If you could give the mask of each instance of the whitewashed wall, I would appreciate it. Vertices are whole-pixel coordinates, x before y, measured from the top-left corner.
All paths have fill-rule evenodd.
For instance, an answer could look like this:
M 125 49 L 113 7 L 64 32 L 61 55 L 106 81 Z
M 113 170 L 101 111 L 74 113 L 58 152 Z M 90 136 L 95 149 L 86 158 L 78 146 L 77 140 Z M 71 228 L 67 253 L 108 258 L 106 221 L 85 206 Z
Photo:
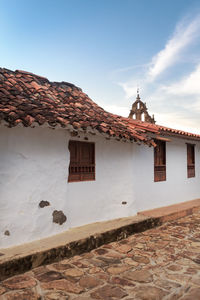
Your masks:
M 58 130 L 54 130 L 46 128 L 11 128 L 2 127 L 0 130 L 0 247 L 3 248 L 31 241 L 52 235 L 67 230 L 68 228 L 99 221 L 136 214 L 134 198 L 133 177 L 133 169 L 131 164 L 132 158 L 132 145 L 115 141 L 109 141 L 101 137 L 88 135 L 89 141 L 95 141 L 96 163 L 96 180 L 88 182 L 67 183 L 69 158 L 68 143 L 70 136 L 68 131 L 62 129 Z M 52 222 L 52 212 L 55 210 L 62 210 L 67 217 L 67 221 L 61 225 Z M 49 201 L 51 205 L 43 208 L 38 207 L 41 200 Z M 4 234 L 7 229 L 11 234 L 8 236 Z M 122 201 L 126 201 L 127 205 L 122 205 Z M 80 139 L 74 138 L 76 140 L 83 140 L 83 135 Z
M 200 198 L 200 143 L 196 143 L 195 153 L 196 159 L 196 178 L 187 178 L 187 151 L 186 144 L 187 140 L 174 138 L 166 144 L 167 180 L 163 182 L 154 182 L 154 162 L 153 149 L 146 146 L 107 140 L 103 137 L 88 135 L 88 141 L 95 142 L 96 166 L 96 181 L 67 183 L 68 175 L 69 156 L 68 145 L 69 139 L 84 140 L 85 136 L 71 138 L 67 130 L 61 129 L 54 130 L 46 128 L 2 128 L 0 130 L 0 247 L 3 248 L 31 241 L 52 235 L 80 225 L 127 216 L 135 215 L 139 211 L 168 205 L 193 199 Z M 53 210 L 62 210 L 68 220 L 61 225 L 52 222 L 52 214 Z M 39 208 L 40 200 L 50 201 L 50 206 Z M 10 232 L 9 236 L 4 234 L 6 230 Z M 124 200 L 127 204 L 123 205 Z
M 154 153 L 153 148 L 148 148 L 143 145 L 139 146 L 134 143 L 133 150 L 133 154 L 134 182 L 138 182 L 135 188 L 136 205 L 137 211 L 140 211 L 155 208 L 200 198 L 200 143 L 195 141 L 177 138 L 171 138 L 170 136 L 171 142 L 166 142 L 166 170 L 167 180 L 160 182 L 154 182 Z M 187 148 L 186 143 L 192 143 L 196 144 L 195 148 L 196 174 L 194 178 L 187 178 Z
M 67 184 L 66 186 L 68 161 L 67 150 L 67 142 L 65 136 L 65 132 L 60 130 L 21 128 L 1 128 L 0 131 L 0 222 L 0 246 L 4 247 L 29 241 L 60 232 L 63 228 L 67 229 L 67 224 L 60 226 L 52 223 L 52 210 L 65 210 L 66 202 Z M 50 202 L 52 205 L 44 208 L 39 208 L 39 203 L 42 199 Z M 5 230 L 9 230 L 10 236 L 4 236 Z

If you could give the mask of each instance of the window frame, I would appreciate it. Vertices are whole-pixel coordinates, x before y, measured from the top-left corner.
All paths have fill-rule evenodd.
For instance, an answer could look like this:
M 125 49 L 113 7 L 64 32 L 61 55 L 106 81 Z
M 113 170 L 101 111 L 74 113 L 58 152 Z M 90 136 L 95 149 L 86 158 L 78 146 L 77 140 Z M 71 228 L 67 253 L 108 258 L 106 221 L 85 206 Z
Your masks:
M 187 178 L 194 178 L 195 176 L 195 144 L 190 143 L 186 143 L 187 147 Z
M 157 139 L 155 139 L 156 147 L 154 147 L 154 182 L 159 182 L 166 181 L 166 141 L 162 141 Z M 160 152 L 162 156 L 159 156 L 159 152 Z
M 70 161 L 68 171 L 68 182 L 76 182 L 91 181 L 95 181 L 96 179 L 96 174 L 95 153 L 95 144 L 94 142 L 90 142 L 74 140 L 69 140 L 68 148 L 70 153 Z M 89 156 L 91 155 L 90 160 L 92 161 L 84 162 L 83 159 L 83 153 L 85 145 L 88 145 L 88 151 L 90 151 Z M 76 156 L 76 161 L 74 160 L 73 162 L 70 147 L 74 147 L 75 151 L 74 155 Z

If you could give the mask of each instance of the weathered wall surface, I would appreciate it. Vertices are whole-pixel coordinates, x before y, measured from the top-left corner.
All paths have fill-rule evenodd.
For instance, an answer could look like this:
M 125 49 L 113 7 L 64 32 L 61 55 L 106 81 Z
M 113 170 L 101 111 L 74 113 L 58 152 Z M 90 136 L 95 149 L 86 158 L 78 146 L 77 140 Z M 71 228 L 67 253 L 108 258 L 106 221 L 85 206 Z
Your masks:
M 137 182 L 135 192 L 137 211 L 140 211 L 155 208 L 195 199 L 200 197 L 200 143 L 195 141 L 177 138 L 171 138 L 170 136 L 171 142 L 166 142 L 166 170 L 167 180 L 160 182 L 154 182 L 154 155 L 153 148 L 149 148 L 142 145 L 138 146 L 134 143 L 133 150 L 133 154 L 134 182 Z M 195 160 L 196 158 L 195 168 L 196 174 L 194 178 L 187 178 L 187 148 L 186 143 L 191 143 L 196 144 L 195 149 Z
M 196 159 L 196 178 L 187 178 L 187 151 L 186 144 L 187 140 L 174 138 L 166 144 L 167 180 L 162 182 L 154 182 L 154 162 L 153 149 L 146 146 L 107 140 L 102 137 L 87 135 L 88 141 L 95 142 L 96 181 L 74 182 L 68 183 L 68 172 L 69 158 L 68 143 L 70 139 L 85 141 L 86 136 L 82 134 L 78 137 L 71 137 L 68 131 L 61 129 L 54 130 L 46 128 L 0 128 L 0 244 L 1 248 L 28 242 L 59 233 L 73 227 L 100 221 L 108 220 L 121 217 L 134 215 L 139 211 L 168 205 L 193 199 L 200 198 L 200 143 L 196 143 L 195 153 Z
M 67 230 L 68 228 L 99 221 L 136 214 L 134 199 L 133 178 L 133 170 L 130 162 L 132 158 L 132 145 L 118 142 L 108 141 L 103 138 L 95 136 L 88 136 L 89 141 L 95 141 L 96 163 L 96 180 L 88 182 L 77 182 L 67 183 L 69 158 L 68 143 L 70 136 L 66 130 L 54 130 L 46 128 L 37 128 L 33 129 L 29 128 L 0 128 L 0 242 L 1 248 L 19 244 L 55 234 Z M 58 211 L 62 211 L 67 218 L 66 222 L 64 215 L 59 216 Z M 53 223 L 53 218 L 63 224 Z M 127 201 L 126 205 L 122 205 L 122 201 Z M 72 139 L 84 140 L 83 137 L 79 138 Z
M 1 128 L 0 131 L 0 222 L 0 246 L 5 247 L 33 240 L 53 234 L 55 234 L 68 227 L 67 222 L 61 226 L 52 222 L 52 214 L 54 210 L 61 210 L 66 211 L 67 175 L 69 156 L 67 156 L 67 142 L 64 131 L 60 130 L 21 128 Z M 49 201 L 50 205 L 40 208 L 38 204 L 42 201 Z M 3 235 L 6 230 L 10 231 L 10 236 Z

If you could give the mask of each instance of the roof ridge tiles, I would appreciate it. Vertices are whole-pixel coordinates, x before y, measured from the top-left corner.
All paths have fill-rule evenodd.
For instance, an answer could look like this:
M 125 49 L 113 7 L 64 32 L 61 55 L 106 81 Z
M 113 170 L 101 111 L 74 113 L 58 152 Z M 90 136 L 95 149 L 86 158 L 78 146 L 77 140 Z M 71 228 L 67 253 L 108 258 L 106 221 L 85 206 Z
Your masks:
M 39 78 L 39 79 L 46 80 L 48 82 L 50 81 L 45 77 L 38 75 L 35 74 L 27 71 L 21 70 L 16 70 L 13 72 L 23 74 L 24 75 L 28 75 Z
M 54 84 L 60 86 L 64 85 L 65 86 L 66 85 L 68 87 L 75 88 L 75 89 L 80 91 L 81 93 L 82 91 L 83 90 L 79 87 L 78 87 L 75 85 L 71 83 L 63 81 L 61 82 L 54 81 L 49 83 Z
M 178 129 L 176 129 L 168 127 L 161 125 L 157 125 L 161 132 L 165 131 L 163 132 L 170 132 L 176 134 L 188 136 L 200 138 L 200 134 L 193 133 L 185 131 Z

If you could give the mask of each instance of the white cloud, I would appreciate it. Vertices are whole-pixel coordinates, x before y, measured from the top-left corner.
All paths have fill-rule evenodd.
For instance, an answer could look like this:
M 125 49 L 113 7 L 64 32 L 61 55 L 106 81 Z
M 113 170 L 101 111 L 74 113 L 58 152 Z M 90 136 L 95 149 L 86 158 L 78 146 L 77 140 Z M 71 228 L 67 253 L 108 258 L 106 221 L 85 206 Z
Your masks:
M 198 120 L 194 119 L 187 119 L 185 115 L 181 112 L 170 112 L 166 113 L 160 113 L 156 114 L 156 118 L 157 124 L 163 125 L 164 126 L 181 130 L 188 132 L 199 134 L 200 134 L 199 126 L 196 126 Z
M 135 94 L 136 96 L 136 92 L 138 87 L 138 83 L 137 83 L 132 80 L 130 82 L 126 82 L 122 83 L 124 82 L 119 83 L 119 84 L 123 89 L 125 93 L 126 97 L 126 98 L 130 98 L 134 96 Z
M 199 95 L 200 97 L 200 63 L 193 72 L 186 76 L 182 79 L 175 83 L 170 84 L 172 85 L 165 86 L 164 85 L 163 90 L 167 92 L 168 94 L 184 96 L 182 95 Z
M 116 69 L 115 70 L 111 72 L 111 76 L 112 76 L 118 73 L 122 73 L 133 70 L 138 69 L 145 68 L 143 67 L 147 67 L 151 64 L 137 64 L 139 65 L 135 65 L 122 68 Z
M 111 113 L 126 117 L 128 117 L 130 110 L 130 108 L 124 106 L 110 105 L 102 105 L 106 111 L 111 112 Z
M 126 98 L 131 99 L 129 104 L 127 103 L 128 109 L 115 106 L 106 108 L 115 113 L 122 115 L 128 115 L 132 102 L 135 98 L 138 84 L 141 89 L 140 95 L 143 101 L 147 102 L 150 114 L 155 113 L 155 118 L 158 124 L 191 132 L 200 133 L 199 125 L 200 115 L 200 54 L 198 48 L 199 48 L 200 24 L 200 14 L 198 14 L 191 22 L 184 20 L 177 25 L 171 39 L 169 39 L 163 49 L 153 57 L 149 64 L 143 65 L 139 68 L 134 70 L 135 75 L 129 77 L 129 80 L 125 80 L 118 83 L 125 92 Z M 188 72 L 184 65 L 184 63 L 191 61 L 190 59 L 192 54 L 195 54 L 197 64 L 193 71 Z M 158 80 L 160 75 L 172 66 L 176 66 L 176 73 L 172 73 L 166 72 L 167 76 L 165 78 L 166 82 Z M 194 42 L 198 42 L 198 46 L 197 48 Z M 181 62 L 182 63 L 177 65 L 177 62 Z M 123 71 L 126 72 L 125 68 Z
M 151 66 L 148 72 L 148 74 L 150 81 L 151 81 L 155 80 L 157 76 L 158 76 L 175 63 L 176 63 L 179 58 L 180 53 L 198 37 L 200 33 L 200 16 L 198 15 L 195 19 L 188 24 L 186 24 L 183 22 L 178 24 L 174 33 L 172 37 L 166 44 L 163 50 L 162 50 L 152 58 Z
M 147 91 L 153 87 L 153 83 L 155 86 L 157 77 L 171 66 L 176 64 L 186 48 L 194 42 L 200 34 L 200 15 L 197 15 L 191 22 L 181 21 L 176 27 L 171 39 L 169 39 L 163 49 L 153 57 L 150 63 L 145 64 L 138 66 L 137 64 L 135 67 L 136 71 L 135 73 L 136 75 L 128 80 L 123 82 L 122 81 L 118 83 L 123 89 L 127 98 L 134 97 L 136 94 L 137 86 L 142 87 L 142 91 Z M 133 66 L 133 67 L 116 70 L 118 72 L 125 72 L 134 68 Z

